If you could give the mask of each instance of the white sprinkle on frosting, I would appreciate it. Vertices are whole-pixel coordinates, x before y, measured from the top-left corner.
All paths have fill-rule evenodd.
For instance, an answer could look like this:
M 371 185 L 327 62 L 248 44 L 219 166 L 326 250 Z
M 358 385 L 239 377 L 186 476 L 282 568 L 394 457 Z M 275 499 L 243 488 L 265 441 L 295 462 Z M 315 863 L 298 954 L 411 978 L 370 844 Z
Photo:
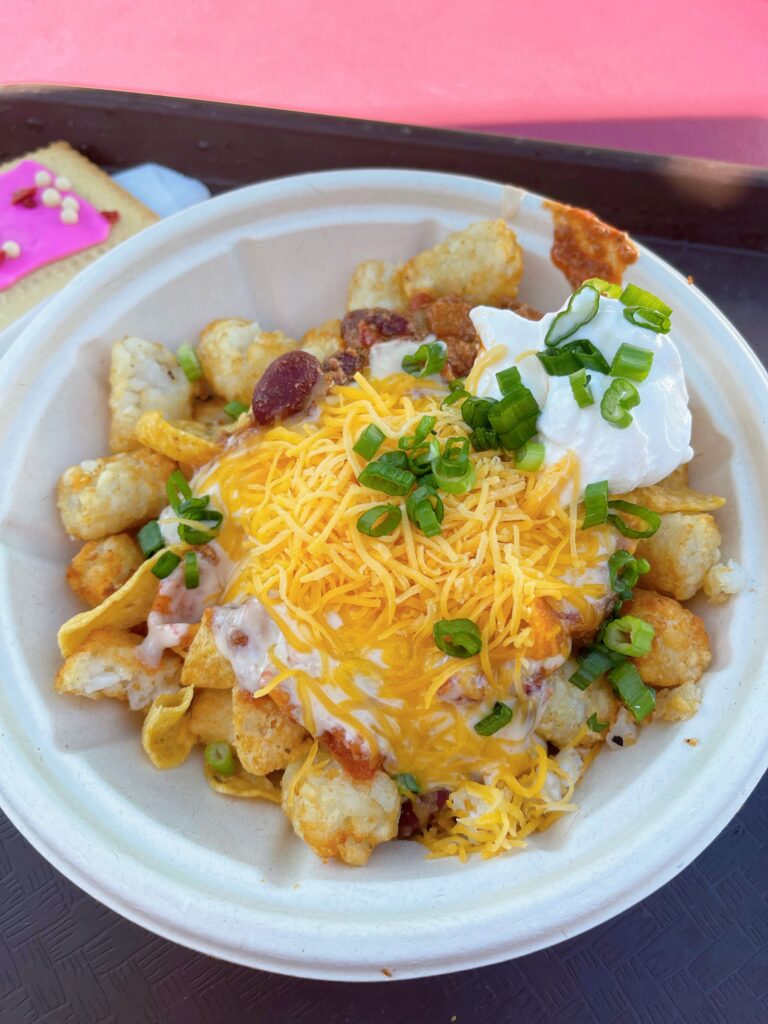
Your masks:
M 68 208 L 62 210 L 60 214 L 60 220 L 65 224 L 70 225 L 74 225 L 78 223 L 79 219 L 78 211 Z
M 62 199 L 60 192 L 54 188 L 46 188 L 42 195 L 42 201 L 45 206 L 52 207 L 60 206 Z
M 52 176 L 47 170 L 41 170 L 36 173 L 34 181 L 36 186 L 39 187 L 44 188 L 50 185 L 52 181 Z
M 54 183 L 56 188 L 61 191 L 65 191 L 71 189 L 71 182 L 67 177 L 63 176 L 57 176 Z
M 19 257 L 21 253 L 21 247 L 15 240 L 6 240 L 0 247 L 8 258 L 15 259 Z
M 76 197 L 69 195 L 71 196 L 65 196 L 62 200 L 62 209 L 69 209 L 77 211 L 79 210 L 80 206 L 78 199 Z

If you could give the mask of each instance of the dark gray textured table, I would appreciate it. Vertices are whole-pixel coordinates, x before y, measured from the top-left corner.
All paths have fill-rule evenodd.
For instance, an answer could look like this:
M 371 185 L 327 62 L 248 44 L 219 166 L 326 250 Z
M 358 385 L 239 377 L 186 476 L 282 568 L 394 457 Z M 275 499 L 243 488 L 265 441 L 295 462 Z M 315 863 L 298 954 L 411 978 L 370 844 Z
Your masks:
M 731 824 L 686 871 L 636 907 L 588 933 L 550 949 L 500 965 L 431 979 L 349 985 L 291 979 L 222 963 L 167 942 L 122 919 L 80 891 L 44 861 L 0 814 L 0 1024 L 307 1024 L 639 1024 L 768 1024 L 768 776 Z M 735 219 L 708 226 L 706 220 L 676 220 L 663 239 L 634 234 L 697 283 L 719 305 L 768 363 L 768 254 L 764 243 L 768 225 L 756 223 L 762 207 L 756 207 L 754 224 Z M 443 152 L 425 156 L 427 143 L 443 141 L 446 133 L 427 133 L 413 164 L 502 176 L 497 167 L 454 165 Z M 370 162 L 410 165 L 383 126 L 385 154 Z M 40 134 L 44 120 L 32 109 L 24 124 L 10 112 L 12 132 Z M 202 173 L 193 162 L 209 152 L 192 143 L 195 129 L 190 127 L 190 148 L 176 166 L 191 173 Z M 540 169 L 509 165 L 511 179 L 536 188 Z M 687 243 L 691 227 L 701 234 L 723 232 L 719 246 Z M 112 110 L 113 135 L 101 124 L 97 146 L 105 147 L 121 136 L 119 119 Z M 548 186 L 542 177 L 541 189 L 575 202 L 590 199 Z M 722 242 L 744 236 L 753 250 L 729 248 Z M 662 223 L 673 215 L 658 208 L 640 212 Z M 586 179 L 580 171 L 570 184 L 578 190 Z M 591 205 L 607 215 L 611 213 L 595 199 Z M 0 102 L 0 139 L 5 110 Z M 69 119 L 70 132 L 83 122 Z M 178 116 L 180 101 L 169 101 Z

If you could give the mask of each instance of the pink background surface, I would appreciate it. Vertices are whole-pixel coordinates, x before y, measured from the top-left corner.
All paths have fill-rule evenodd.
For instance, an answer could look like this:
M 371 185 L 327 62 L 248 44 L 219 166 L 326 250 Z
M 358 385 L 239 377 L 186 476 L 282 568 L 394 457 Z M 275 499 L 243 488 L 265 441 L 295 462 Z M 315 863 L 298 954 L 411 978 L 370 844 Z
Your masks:
M 567 4 L 559 0 L 475 0 L 470 4 L 439 0 L 185 0 L 31 0 L 8 0 L 0 6 L 0 77 L 5 84 L 40 82 L 133 89 L 407 122 L 509 131 L 565 140 L 715 157 L 768 165 L 768 2 L 764 0 L 687 0 L 641 0 L 633 4 L 588 0 Z

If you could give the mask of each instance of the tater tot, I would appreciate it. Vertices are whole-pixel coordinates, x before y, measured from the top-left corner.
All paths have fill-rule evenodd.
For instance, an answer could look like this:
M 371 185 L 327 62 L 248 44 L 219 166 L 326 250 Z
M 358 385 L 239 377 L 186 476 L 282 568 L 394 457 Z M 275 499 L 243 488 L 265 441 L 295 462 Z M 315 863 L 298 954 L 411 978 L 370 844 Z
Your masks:
M 347 864 L 357 866 L 365 865 L 376 846 L 395 837 L 400 813 L 400 799 L 396 785 L 390 777 L 380 770 L 369 780 L 354 780 L 332 759 L 325 763 L 317 763 L 304 774 L 301 760 L 293 761 L 285 771 L 282 784 L 282 805 L 296 832 L 322 860 L 335 856 Z
M 212 432 L 222 427 L 230 427 L 234 419 L 224 410 L 227 403 L 224 399 L 211 397 L 206 399 L 198 399 L 193 403 L 192 419 Z
M 656 707 L 654 715 L 654 720 L 673 722 L 685 721 L 693 717 L 699 708 L 702 699 L 701 686 L 695 683 L 687 682 L 680 686 L 662 690 L 656 695 Z
M 207 381 L 215 394 L 229 401 L 235 400 L 250 404 L 254 387 L 269 364 L 280 355 L 299 347 L 298 343 L 279 331 L 263 332 L 257 323 L 237 318 L 215 320 L 203 330 L 197 351 Z
M 578 667 L 575 662 L 568 661 L 542 684 L 553 691 L 546 702 L 543 715 L 537 729 L 539 735 L 562 749 L 572 744 L 578 736 L 579 746 L 589 747 L 604 739 L 605 733 L 595 732 L 585 728 L 589 717 L 594 713 L 600 721 L 613 724 L 618 711 L 619 703 L 609 683 L 603 679 L 596 680 L 584 692 L 568 681 Z
M 337 319 L 331 319 L 307 331 L 300 342 L 303 350 L 309 352 L 322 362 L 339 351 L 343 346 L 341 331 L 341 321 Z
M 421 253 L 404 264 L 402 272 L 402 286 L 407 300 L 426 294 L 434 298 L 453 294 L 476 304 L 500 305 L 516 299 L 523 268 L 522 252 L 514 232 L 502 219 L 478 222 L 450 235 L 434 248 Z
M 129 534 L 121 533 L 96 541 L 88 541 L 73 559 L 67 570 L 68 583 L 77 596 L 86 604 L 95 607 L 120 588 L 145 559 L 138 544 Z
M 402 265 L 376 260 L 367 260 L 357 266 L 350 281 L 348 292 L 347 311 L 360 309 L 377 308 L 400 310 L 405 308 L 406 300 L 402 287 Z
M 714 518 L 708 513 L 691 514 L 677 512 L 661 515 L 661 524 L 657 532 L 650 538 L 639 541 L 636 556 L 646 558 L 650 565 L 650 571 L 641 578 L 641 586 L 669 595 L 680 601 L 688 600 L 696 594 L 703 585 L 707 571 L 719 561 L 721 537 Z
M 111 413 L 110 446 L 113 451 L 125 451 L 141 447 L 135 431 L 136 423 L 144 412 L 157 410 L 171 419 L 185 419 L 191 416 L 194 387 L 185 375 L 174 354 L 164 344 L 130 336 L 113 344 L 110 377 L 110 397 L 109 402 Z
M 85 461 L 66 470 L 60 479 L 57 489 L 57 503 L 67 534 L 82 540 L 98 540 L 107 536 L 136 528 L 156 516 L 167 504 L 166 481 L 176 464 L 157 453 L 144 448 L 103 458 Z
M 644 682 L 655 687 L 674 687 L 698 682 L 711 661 L 711 654 L 708 637 L 703 620 L 671 598 L 649 591 L 635 590 L 633 600 L 622 605 L 622 615 L 633 615 L 651 624 L 655 631 L 651 652 L 645 656 L 633 659 Z
M 94 631 L 76 653 L 67 658 L 56 677 L 55 687 L 58 692 L 95 699 L 110 698 L 127 701 L 133 710 L 146 707 L 160 694 L 175 693 L 179 687 L 182 660 L 173 653 L 165 652 L 156 668 L 149 666 L 139 659 L 136 651 L 143 639 L 137 635 L 117 628 L 103 628 Z
M 237 686 L 232 692 L 232 701 L 235 741 L 238 758 L 246 771 L 259 776 L 283 769 L 297 757 L 307 738 L 307 732 L 276 705 L 270 696 L 254 698 L 251 693 Z

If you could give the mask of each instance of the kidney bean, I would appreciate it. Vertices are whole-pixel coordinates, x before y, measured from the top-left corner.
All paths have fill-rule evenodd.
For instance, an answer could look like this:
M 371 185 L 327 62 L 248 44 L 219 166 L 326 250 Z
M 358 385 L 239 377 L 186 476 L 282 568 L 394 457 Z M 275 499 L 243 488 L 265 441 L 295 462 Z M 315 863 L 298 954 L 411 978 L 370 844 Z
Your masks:
M 360 350 L 368 350 L 376 343 L 392 339 L 413 336 L 413 325 L 409 317 L 399 312 L 380 308 L 372 308 L 352 311 L 346 314 L 341 323 L 341 333 L 346 346 Z
M 254 388 L 252 406 L 255 422 L 265 427 L 305 410 L 316 396 L 323 380 L 322 369 L 319 361 L 311 354 L 298 349 L 281 355 L 270 364 Z
M 352 379 L 361 367 L 362 362 L 358 353 L 352 349 L 338 351 L 326 359 L 322 364 L 323 371 L 329 375 L 331 383 L 341 385 L 345 384 Z

